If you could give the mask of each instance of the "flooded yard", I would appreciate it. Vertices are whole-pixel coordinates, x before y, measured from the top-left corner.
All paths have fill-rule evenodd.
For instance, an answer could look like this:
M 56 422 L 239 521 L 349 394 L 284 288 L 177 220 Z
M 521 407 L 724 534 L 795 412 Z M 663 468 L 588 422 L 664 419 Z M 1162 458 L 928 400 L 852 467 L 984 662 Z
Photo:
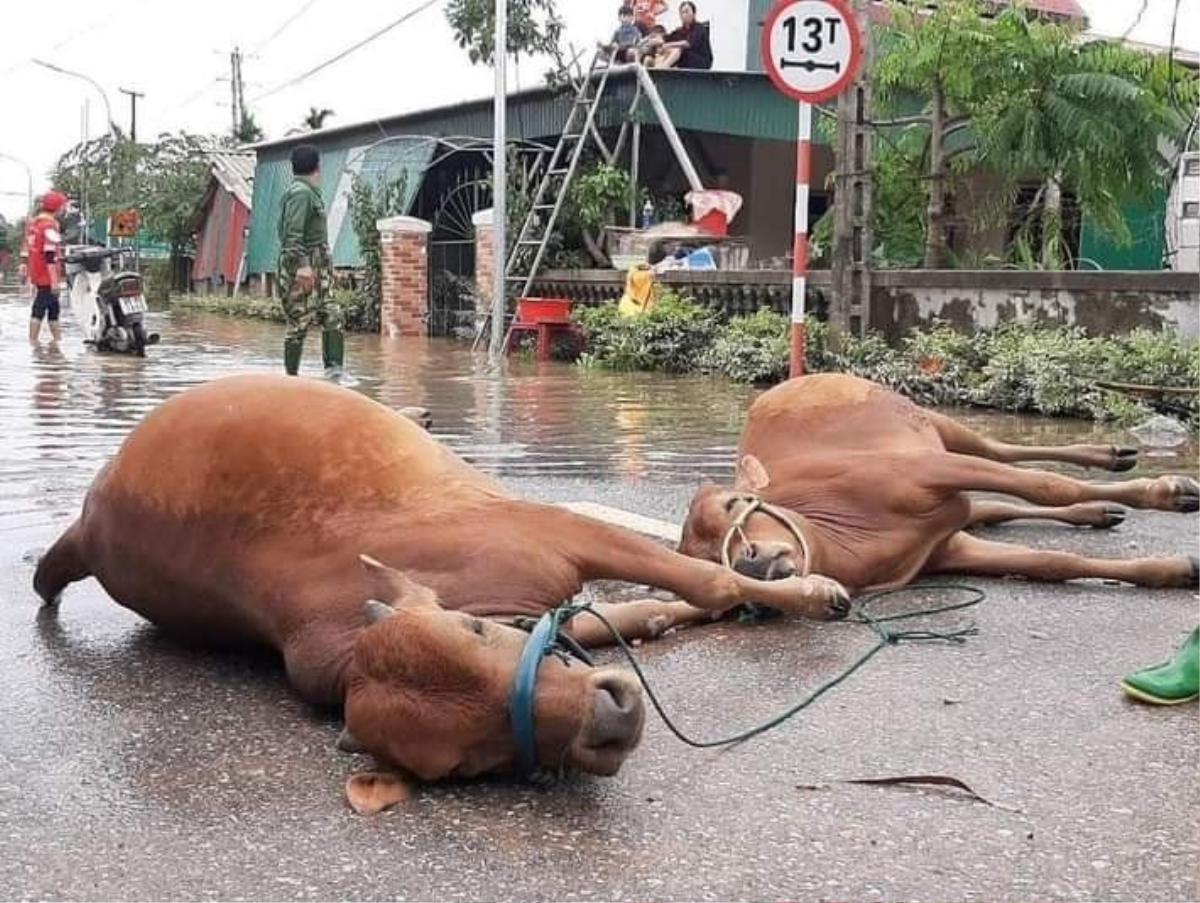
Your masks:
M 692 484 L 729 475 L 744 413 L 760 390 L 718 378 L 588 370 L 569 364 L 513 358 L 506 379 L 494 379 L 482 355 L 472 355 L 468 345 L 451 339 L 386 341 L 361 335 L 348 337 L 348 363 L 361 392 L 390 406 L 425 405 L 434 413 L 434 433 L 470 462 L 501 477 L 640 479 Z M 21 298 L 0 296 L 0 429 L 6 452 L 0 465 L 0 531 L 18 530 L 70 515 L 96 472 L 140 417 L 163 399 L 210 378 L 250 371 L 279 372 L 283 328 L 275 324 L 180 311 L 151 314 L 152 326 L 165 337 L 145 360 L 85 350 L 69 320 L 61 349 L 32 349 L 23 342 L 28 307 Z M 1114 441 L 1123 432 L 1105 424 L 959 409 L 951 412 L 976 430 L 1007 441 L 1047 444 Z M 1162 457 L 1143 456 L 1142 472 L 1195 471 L 1198 447 L 1194 440 Z M 319 376 L 319 335 L 309 336 L 306 373 Z

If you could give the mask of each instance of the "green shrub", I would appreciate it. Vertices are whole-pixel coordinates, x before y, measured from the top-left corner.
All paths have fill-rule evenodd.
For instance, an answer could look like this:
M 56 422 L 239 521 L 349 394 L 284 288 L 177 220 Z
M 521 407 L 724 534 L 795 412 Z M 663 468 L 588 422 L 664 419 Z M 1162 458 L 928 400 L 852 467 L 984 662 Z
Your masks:
M 851 373 L 878 382 L 925 405 L 980 405 L 1005 410 L 1133 423 L 1152 413 L 1147 405 L 1096 385 L 1101 381 L 1187 388 L 1200 384 L 1200 346 L 1166 331 L 1139 330 L 1121 337 L 1089 337 L 1077 328 L 1013 322 L 968 336 L 941 322 L 912 332 L 894 349 L 880 335 L 844 336 L 837 351 L 830 348 L 828 325 L 810 318 L 807 322 L 806 364 L 809 372 L 834 371 Z M 588 350 L 580 363 L 611 368 L 720 373 L 738 381 L 764 383 L 786 378 L 789 358 L 789 320 L 767 308 L 721 325 L 717 315 L 687 299 L 668 296 L 645 317 L 622 319 L 613 304 L 581 310 L 576 316 L 587 338 Z M 1172 411 L 1194 422 L 1200 419 L 1200 398 L 1183 394 L 1170 400 Z
M 788 318 L 765 307 L 752 315 L 734 318 L 719 332 L 702 358 L 701 365 L 705 371 L 721 373 L 737 381 L 750 383 L 777 382 L 787 378 L 790 353 L 790 324 Z
M 341 306 L 344 318 L 344 327 L 347 332 L 378 333 L 380 329 L 380 304 L 364 290 L 334 289 L 333 297 Z
M 208 295 L 202 294 L 182 294 L 172 296 L 170 300 L 172 307 L 197 310 L 225 315 L 239 316 L 281 323 L 286 321 L 279 299 L 251 294 L 240 294 L 236 297 L 230 297 L 223 294 Z
M 981 353 L 985 359 L 981 372 L 983 378 L 970 392 L 975 402 L 1006 410 L 1032 411 L 1061 416 L 1103 416 L 1103 393 L 1095 387 L 1094 380 L 1103 376 L 1103 339 L 1092 339 L 1076 328 L 1049 328 L 1036 325 L 1009 323 L 980 336 Z
M 621 318 L 614 304 L 582 309 L 575 316 L 584 333 L 588 350 L 581 360 L 585 366 L 599 366 L 621 370 L 657 370 L 680 373 L 698 370 L 705 352 L 717 334 L 719 319 L 713 310 L 670 292 L 663 292 L 649 313 L 639 317 Z

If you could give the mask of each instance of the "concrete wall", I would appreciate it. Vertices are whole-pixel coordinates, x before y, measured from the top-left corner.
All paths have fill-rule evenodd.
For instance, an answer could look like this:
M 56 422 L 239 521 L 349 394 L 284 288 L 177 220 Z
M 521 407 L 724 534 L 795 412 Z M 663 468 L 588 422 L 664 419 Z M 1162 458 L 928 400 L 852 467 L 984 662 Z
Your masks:
M 1035 320 L 1080 326 L 1094 335 L 1125 333 L 1139 327 L 1175 329 L 1187 339 L 1200 339 L 1200 278 L 1195 274 L 1168 272 L 1031 272 L 996 270 L 976 271 L 916 271 L 874 271 L 869 326 L 895 341 L 912 327 L 943 319 L 967 332 L 990 328 L 1010 319 Z M 660 281 L 730 315 L 745 314 L 766 306 L 786 314 L 790 306 L 791 276 L 789 271 L 757 270 L 749 271 L 669 272 Z M 622 293 L 623 275 L 615 270 L 584 270 L 580 271 L 547 271 L 537 281 L 538 292 L 592 304 L 613 301 Z M 808 309 L 821 315 L 827 307 L 831 284 L 829 270 L 816 270 L 809 280 Z
M 1009 320 L 1040 320 L 1081 327 L 1091 334 L 1120 334 L 1138 327 L 1174 329 L 1188 339 L 1200 339 L 1200 280 L 1193 274 L 1166 272 L 1030 272 L 990 271 L 884 271 L 874 273 L 870 311 L 870 326 L 895 339 L 911 328 L 940 318 L 966 331 L 990 328 Z

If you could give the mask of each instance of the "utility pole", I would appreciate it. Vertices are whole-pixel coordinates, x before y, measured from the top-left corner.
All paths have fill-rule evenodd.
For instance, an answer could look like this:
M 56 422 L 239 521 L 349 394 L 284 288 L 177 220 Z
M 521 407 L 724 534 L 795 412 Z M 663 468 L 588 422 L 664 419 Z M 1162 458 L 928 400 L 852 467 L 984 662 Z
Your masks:
M 860 335 L 868 328 L 871 286 L 870 262 L 873 245 L 871 148 L 873 139 L 871 84 L 873 65 L 873 33 L 870 17 L 871 0 L 854 0 L 853 8 L 861 36 L 862 64 L 853 82 L 838 98 L 835 183 L 834 235 L 832 252 L 833 300 L 830 317 L 835 329 L 845 334 Z
M 496 0 L 494 16 L 494 59 L 495 93 L 493 111 L 493 289 L 489 359 L 492 366 L 499 369 L 502 360 L 505 329 L 508 248 L 506 242 L 507 207 L 506 203 L 507 173 L 506 77 L 508 24 L 507 13 L 507 0 Z
M 137 103 L 138 99 L 146 97 L 144 93 L 140 93 L 131 89 L 119 88 L 120 93 L 125 94 L 130 97 L 131 107 L 131 116 L 130 139 L 132 143 L 136 144 L 137 140 Z
M 242 78 L 242 55 L 240 49 L 235 46 L 231 54 L 231 81 L 232 101 L 231 105 L 232 127 L 232 133 L 234 137 L 238 136 L 244 116 L 244 92 Z

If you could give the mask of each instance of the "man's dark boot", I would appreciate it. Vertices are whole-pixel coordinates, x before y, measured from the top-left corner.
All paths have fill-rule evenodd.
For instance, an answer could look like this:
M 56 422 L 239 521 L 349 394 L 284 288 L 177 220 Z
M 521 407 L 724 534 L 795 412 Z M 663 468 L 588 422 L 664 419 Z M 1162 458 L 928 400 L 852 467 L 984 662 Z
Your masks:
M 299 340 L 285 339 L 284 348 L 284 363 L 287 374 L 292 375 L 298 375 L 301 360 L 303 351 L 303 341 Z
M 323 360 L 327 376 L 340 376 L 344 365 L 344 335 L 341 331 L 327 330 L 322 332 L 322 342 Z

